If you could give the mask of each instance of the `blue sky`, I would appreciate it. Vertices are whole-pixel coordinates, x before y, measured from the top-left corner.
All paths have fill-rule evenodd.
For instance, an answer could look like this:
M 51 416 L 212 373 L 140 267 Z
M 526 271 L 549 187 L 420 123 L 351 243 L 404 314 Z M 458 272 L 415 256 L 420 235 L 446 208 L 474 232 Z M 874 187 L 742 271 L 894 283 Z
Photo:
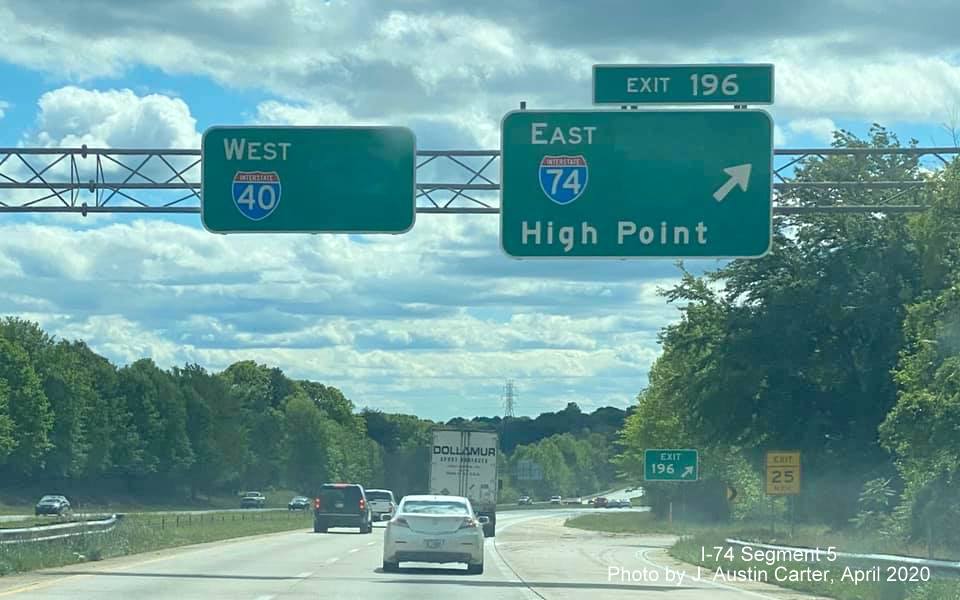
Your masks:
M 593 63 L 773 62 L 776 67 L 776 145 L 783 148 L 826 146 L 838 126 L 864 136 L 874 121 L 924 145 L 952 145 L 945 127 L 960 111 L 960 48 L 953 30 L 960 8 L 949 2 L 879 3 L 854 0 L 827 3 L 709 2 L 699 11 L 675 11 L 667 3 L 598 1 L 585 13 L 585 3 L 523 1 L 472 5 L 442 1 L 164 2 L 146 12 L 112 1 L 27 3 L 0 0 L 0 146 L 198 147 L 203 129 L 222 124 L 395 124 L 413 127 L 421 149 L 496 148 L 500 117 L 526 99 L 530 108 L 589 108 Z M 194 216 L 143 217 L 3 215 L 0 219 L 0 312 L 35 319 L 57 336 L 83 339 L 119 364 L 149 355 L 164 367 L 195 361 L 217 370 L 236 360 L 254 359 L 340 388 L 359 405 L 438 418 L 498 413 L 504 379 L 515 378 L 519 391 L 518 414 L 535 414 L 576 401 L 586 410 L 606 405 L 627 407 L 646 383 L 648 369 L 658 354 L 657 332 L 678 317 L 656 292 L 677 279 L 672 261 L 606 262 L 515 262 L 500 254 L 496 216 L 419 215 L 414 230 L 402 236 L 212 236 Z M 687 263 L 695 273 L 718 265 L 714 260 Z

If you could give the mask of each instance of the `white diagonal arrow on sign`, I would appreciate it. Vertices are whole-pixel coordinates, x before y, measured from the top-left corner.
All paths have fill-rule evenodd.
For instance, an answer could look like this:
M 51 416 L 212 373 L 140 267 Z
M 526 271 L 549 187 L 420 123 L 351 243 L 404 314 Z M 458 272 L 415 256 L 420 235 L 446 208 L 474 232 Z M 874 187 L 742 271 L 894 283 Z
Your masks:
M 747 191 L 752 164 L 748 163 L 723 169 L 725 173 L 731 177 L 719 188 L 714 193 L 713 195 L 717 202 L 722 202 L 735 186 L 739 186 L 742 191 Z

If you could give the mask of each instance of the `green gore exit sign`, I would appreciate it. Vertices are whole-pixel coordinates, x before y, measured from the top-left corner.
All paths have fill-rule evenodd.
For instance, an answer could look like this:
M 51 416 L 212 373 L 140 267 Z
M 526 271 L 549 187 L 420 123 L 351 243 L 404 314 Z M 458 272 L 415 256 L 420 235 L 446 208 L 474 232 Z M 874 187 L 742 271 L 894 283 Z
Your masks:
M 733 110 L 635 111 L 631 110 L 547 111 L 511 111 L 502 121 L 500 239 L 504 253 L 517 258 L 744 258 L 764 256 L 771 246 L 772 201 L 773 125 L 768 113 L 758 110 Z
M 694 449 L 646 449 L 644 455 L 644 481 L 697 481 L 699 477 L 699 460 L 698 451 Z
M 415 218 L 415 137 L 411 130 L 400 127 L 227 127 L 215 126 L 203 134 L 201 154 L 201 217 L 204 227 L 213 233 L 403 233 L 412 228 Z

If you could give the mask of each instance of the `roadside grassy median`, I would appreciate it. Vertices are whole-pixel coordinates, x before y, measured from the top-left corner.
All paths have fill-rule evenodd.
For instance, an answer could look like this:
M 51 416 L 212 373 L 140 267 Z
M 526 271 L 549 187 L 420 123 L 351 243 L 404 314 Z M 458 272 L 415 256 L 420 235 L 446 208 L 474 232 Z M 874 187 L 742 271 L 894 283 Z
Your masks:
M 628 512 L 616 513 L 599 511 L 611 511 L 616 509 L 596 509 L 596 512 L 569 518 L 565 521 L 565 526 L 584 530 L 634 534 L 653 533 L 678 533 L 678 529 L 663 521 L 656 519 L 651 512 Z
M 53 540 L 0 544 L 0 575 L 34 570 L 194 544 L 255 535 L 310 528 L 313 514 L 309 511 L 270 510 L 266 511 L 249 511 L 213 512 L 197 514 L 178 514 L 158 513 L 125 515 L 112 530 Z

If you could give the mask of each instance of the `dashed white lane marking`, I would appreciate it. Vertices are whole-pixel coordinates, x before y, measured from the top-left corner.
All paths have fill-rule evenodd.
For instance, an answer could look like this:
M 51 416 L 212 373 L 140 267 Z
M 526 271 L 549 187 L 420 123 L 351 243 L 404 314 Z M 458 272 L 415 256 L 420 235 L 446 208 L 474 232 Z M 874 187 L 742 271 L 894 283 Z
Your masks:
M 313 573 L 314 572 L 302 572 L 295 577 L 300 578 L 306 578 L 310 577 Z
M 256 597 L 255 600 L 271 600 L 276 596 L 272 595 L 263 595 Z
M 338 561 L 339 561 L 339 557 L 332 557 L 334 558 L 327 559 L 326 562 L 328 564 L 332 564 Z
M 354 553 L 359 551 L 359 548 L 349 549 L 348 553 Z

